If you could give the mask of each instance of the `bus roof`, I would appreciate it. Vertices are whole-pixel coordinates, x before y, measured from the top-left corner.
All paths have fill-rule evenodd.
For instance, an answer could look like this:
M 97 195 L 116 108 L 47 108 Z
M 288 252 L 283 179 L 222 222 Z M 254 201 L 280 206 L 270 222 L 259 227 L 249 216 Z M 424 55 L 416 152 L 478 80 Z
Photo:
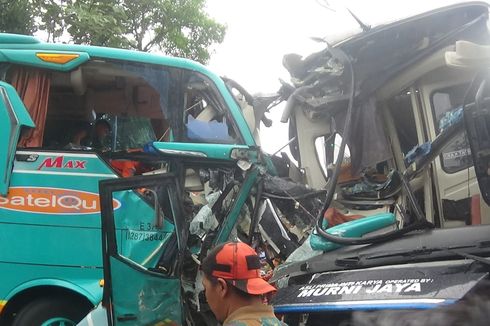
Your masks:
M 209 76 L 217 77 L 203 65 L 197 62 L 187 59 L 162 55 L 160 54 L 107 47 L 84 45 L 42 42 L 33 36 L 3 33 L 0 33 L 0 53 L 4 50 L 20 50 L 51 51 L 74 52 L 85 52 L 92 58 L 100 58 L 121 60 L 163 65 L 192 70 L 200 72 Z

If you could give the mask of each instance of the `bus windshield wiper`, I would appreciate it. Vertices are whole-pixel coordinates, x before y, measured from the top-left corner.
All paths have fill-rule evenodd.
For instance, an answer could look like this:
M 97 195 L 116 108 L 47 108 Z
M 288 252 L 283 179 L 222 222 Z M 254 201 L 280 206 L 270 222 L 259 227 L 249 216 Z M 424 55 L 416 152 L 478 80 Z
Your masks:
M 447 249 L 447 251 L 453 254 L 464 257 L 465 258 L 474 260 L 484 264 L 488 266 L 490 266 L 490 259 L 483 257 L 478 256 L 464 252 L 459 252 L 461 251 L 451 249 Z
M 383 252 L 372 254 L 361 254 L 356 256 L 339 258 L 335 262 L 336 266 L 349 267 L 357 267 L 375 264 L 383 260 L 387 263 L 394 261 L 399 261 L 416 259 L 418 257 L 426 256 L 428 257 L 437 254 L 442 258 L 449 255 L 458 256 L 480 262 L 490 267 L 490 259 L 473 254 L 477 251 L 484 250 L 488 251 L 488 249 L 478 243 L 474 245 L 468 246 L 440 247 L 436 247 L 432 248 L 424 247 L 417 249 L 406 251 L 402 250 Z

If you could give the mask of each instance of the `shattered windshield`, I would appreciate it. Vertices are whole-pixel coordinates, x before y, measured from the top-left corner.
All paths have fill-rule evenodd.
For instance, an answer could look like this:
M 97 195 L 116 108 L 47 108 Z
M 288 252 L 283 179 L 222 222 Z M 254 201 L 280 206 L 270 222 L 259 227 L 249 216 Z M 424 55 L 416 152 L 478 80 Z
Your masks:
M 111 125 L 113 132 L 112 138 L 110 141 L 110 145 L 114 144 L 113 149 L 115 151 L 125 150 L 137 148 L 141 148 L 148 143 L 156 140 L 156 136 L 149 118 L 135 116 L 125 117 L 109 115 L 104 115 L 103 118 L 107 120 Z

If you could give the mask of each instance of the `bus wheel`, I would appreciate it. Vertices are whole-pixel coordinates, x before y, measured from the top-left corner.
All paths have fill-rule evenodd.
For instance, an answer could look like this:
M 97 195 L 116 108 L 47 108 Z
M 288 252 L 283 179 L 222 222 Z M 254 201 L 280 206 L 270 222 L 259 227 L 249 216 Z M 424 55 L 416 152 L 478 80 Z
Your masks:
M 12 326 L 24 326 L 28 325 L 37 326 L 74 326 L 89 312 L 90 308 L 80 304 L 78 301 L 70 300 L 70 298 L 63 299 L 61 298 L 43 298 L 34 301 L 24 307 L 14 319 Z

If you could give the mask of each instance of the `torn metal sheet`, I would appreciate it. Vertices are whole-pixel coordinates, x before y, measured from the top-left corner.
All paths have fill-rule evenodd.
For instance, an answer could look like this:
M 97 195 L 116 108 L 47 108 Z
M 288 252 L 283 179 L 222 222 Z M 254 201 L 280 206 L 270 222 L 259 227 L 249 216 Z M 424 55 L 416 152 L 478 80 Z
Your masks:
M 216 192 L 209 194 L 206 198 L 207 204 L 202 207 L 197 214 L 192 220 L 189 227 L 190 233 L 201 237 L 208 232 L 213 231 L 218 227 L 219 223 L 212 211 L 212 207 L 216 202 L 221 194 L 221 192 Z
M 335 118 L 337 128 L 342 127 L 348 100 L 349 76 L 341 57 L 336 55 L 340 50 L 350 57 L 353 64 L 354 73 L 356 77 L 353 131 L 348 143 L 351 152 L 353 172 L 358 172 L 367 167 L 391 158 L 388 141 L 373 96 L 375 92 L 398 74 L 439 49 L 451 45 L 464 35 L 465 39 L 476 42 L 483 41 L 487 31 L 486 26 L 487 13 L 479 4 L 457 7 L 441 12 L 431 12 L 398 23 L 377 27 L 303 58 L 299 55 L 289 54 L 284 57 L 283 64 L 290 73 L 294 84 L 297 88 L 288 101 L 282 120 L 287 121 L 291 115 L 291 111 L 301 109 L 312 119 L 327 115 Z

